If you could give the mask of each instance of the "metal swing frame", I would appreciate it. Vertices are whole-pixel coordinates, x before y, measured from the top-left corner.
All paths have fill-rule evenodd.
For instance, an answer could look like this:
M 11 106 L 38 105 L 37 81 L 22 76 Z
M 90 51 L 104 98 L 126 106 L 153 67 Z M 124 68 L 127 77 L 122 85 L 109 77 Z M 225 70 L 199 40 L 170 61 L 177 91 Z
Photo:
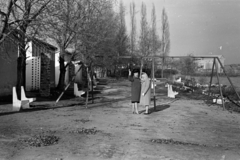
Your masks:
M 233 84 L 230 78 L 227 74 L 225 69 L 222 63 L 219 58 L 220 57 L 214 56 L 134 56 L 135 58 L 139 58 L 141 59 L 140 74 L 141 76 L 143 60 L 146 59 L 152 59 L 152 77 L 153 91 L 154 109 L 156 112 L 156 101 L 155 84 L 155 67 L 154 69 L 155 63 L 155 59 L 158 58 L 164 59 L 167 58 L 173 58 L 171 59 L 178 58 L 185 58 L 189 57 L 195 59 L 200 59 L 198 58 L 207 59 L 213 59 L 213 63 L 211 76 L 209 88 L 209 96 L 210 94 L 211 88 L 214 71 L 214 68 L 218 69 L 217 67 L 216 60 L 220 65 L 220 66 L 231 85 L 231 86 L 236 94 L 239 100 L 240 100 L 240 97 Z M 222 88 L 220 82 L 219 74 L 217 69 L 216 72 L 218 83 L 220 94 L 221 97 L 223 110 L 225 110 L 224 98 L 223 95 Z M 129 59 L 134 57 L 132 56 L 120 56 L 117 58 L 122 59 Z

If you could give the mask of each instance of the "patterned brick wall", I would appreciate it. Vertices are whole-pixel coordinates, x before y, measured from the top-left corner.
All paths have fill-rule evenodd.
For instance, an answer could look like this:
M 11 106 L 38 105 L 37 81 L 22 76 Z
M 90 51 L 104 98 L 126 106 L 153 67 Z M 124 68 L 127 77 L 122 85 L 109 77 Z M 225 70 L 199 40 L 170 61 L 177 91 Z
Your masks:
M 51 85 L 50 82 L 51 72 L 51 68 L 49 67 L 51 67 L 50 63 L 51 59 L 50 60 L 50 55 L 49 55 L 42 53 L 41 54 L 41 73 L 40 90 L 40 94 L 42 97 L 46 97 L 50 96 L 50 89 Z

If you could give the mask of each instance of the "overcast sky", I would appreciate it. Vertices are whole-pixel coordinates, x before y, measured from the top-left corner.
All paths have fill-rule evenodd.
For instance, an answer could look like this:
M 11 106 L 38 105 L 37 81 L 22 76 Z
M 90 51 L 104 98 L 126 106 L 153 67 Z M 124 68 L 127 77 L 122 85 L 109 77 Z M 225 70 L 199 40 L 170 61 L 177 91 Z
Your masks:
M 238 63 L 240 64 L 240 0 L 134 0 L 136 5 L 137 15 L 137 31 L 139 34 L 140 15 L 140 11 L 141 3 L 144 2 L 147 6 L 149 24 L 151 19 L 151 13 L 152 5 L 155 4 L 157 19 L 158 20 L 157 25 L 160 32 L 161 26 L 161 18 L 162 8 L 165 7 L 168 16 L 170 27 L 170 34 L 171 46 L 170 55 L 186 55 L 190 53 L 197 55 L 207 55 L 212 54 L 223 55 L 225 58 L 225 64 Z M 126 23 L 128 27 L 130 23 L 129 6 L 131 0 L 122 0 L 126 8 Z

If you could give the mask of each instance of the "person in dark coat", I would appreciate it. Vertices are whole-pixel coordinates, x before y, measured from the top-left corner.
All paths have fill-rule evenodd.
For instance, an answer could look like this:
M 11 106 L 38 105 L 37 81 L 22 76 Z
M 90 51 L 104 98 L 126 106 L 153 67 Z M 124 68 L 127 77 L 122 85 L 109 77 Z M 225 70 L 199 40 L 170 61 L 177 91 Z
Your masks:
M 133 76 L 131 76 L 131 72 L 129 68 L 129 74 L 128 79 L 132 82 L 131 85 L 131 94 L 132 110 L 133 114 L 139 114 L 138 109 L 138 103 L 140 102 L 141 88 L 141 81 L 139 77 L 139 72 L 138 74 L 137 70 L 134 70 L 133 72 Z

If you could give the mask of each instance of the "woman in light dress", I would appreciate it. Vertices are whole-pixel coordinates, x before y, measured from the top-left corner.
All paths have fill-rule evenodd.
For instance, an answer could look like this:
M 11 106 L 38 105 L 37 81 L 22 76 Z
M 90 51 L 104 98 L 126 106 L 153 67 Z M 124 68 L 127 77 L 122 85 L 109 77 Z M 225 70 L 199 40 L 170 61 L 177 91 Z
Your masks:
M 150 79 L 149 79 L 147 74 L 144 72 L 142 72 L 141 79 L 141 93 L 140 104 L 145 106 L 145 110 L 146 109 L 144 114 L 149 114 L 149 107 L 151 99 L 151 92 Z

